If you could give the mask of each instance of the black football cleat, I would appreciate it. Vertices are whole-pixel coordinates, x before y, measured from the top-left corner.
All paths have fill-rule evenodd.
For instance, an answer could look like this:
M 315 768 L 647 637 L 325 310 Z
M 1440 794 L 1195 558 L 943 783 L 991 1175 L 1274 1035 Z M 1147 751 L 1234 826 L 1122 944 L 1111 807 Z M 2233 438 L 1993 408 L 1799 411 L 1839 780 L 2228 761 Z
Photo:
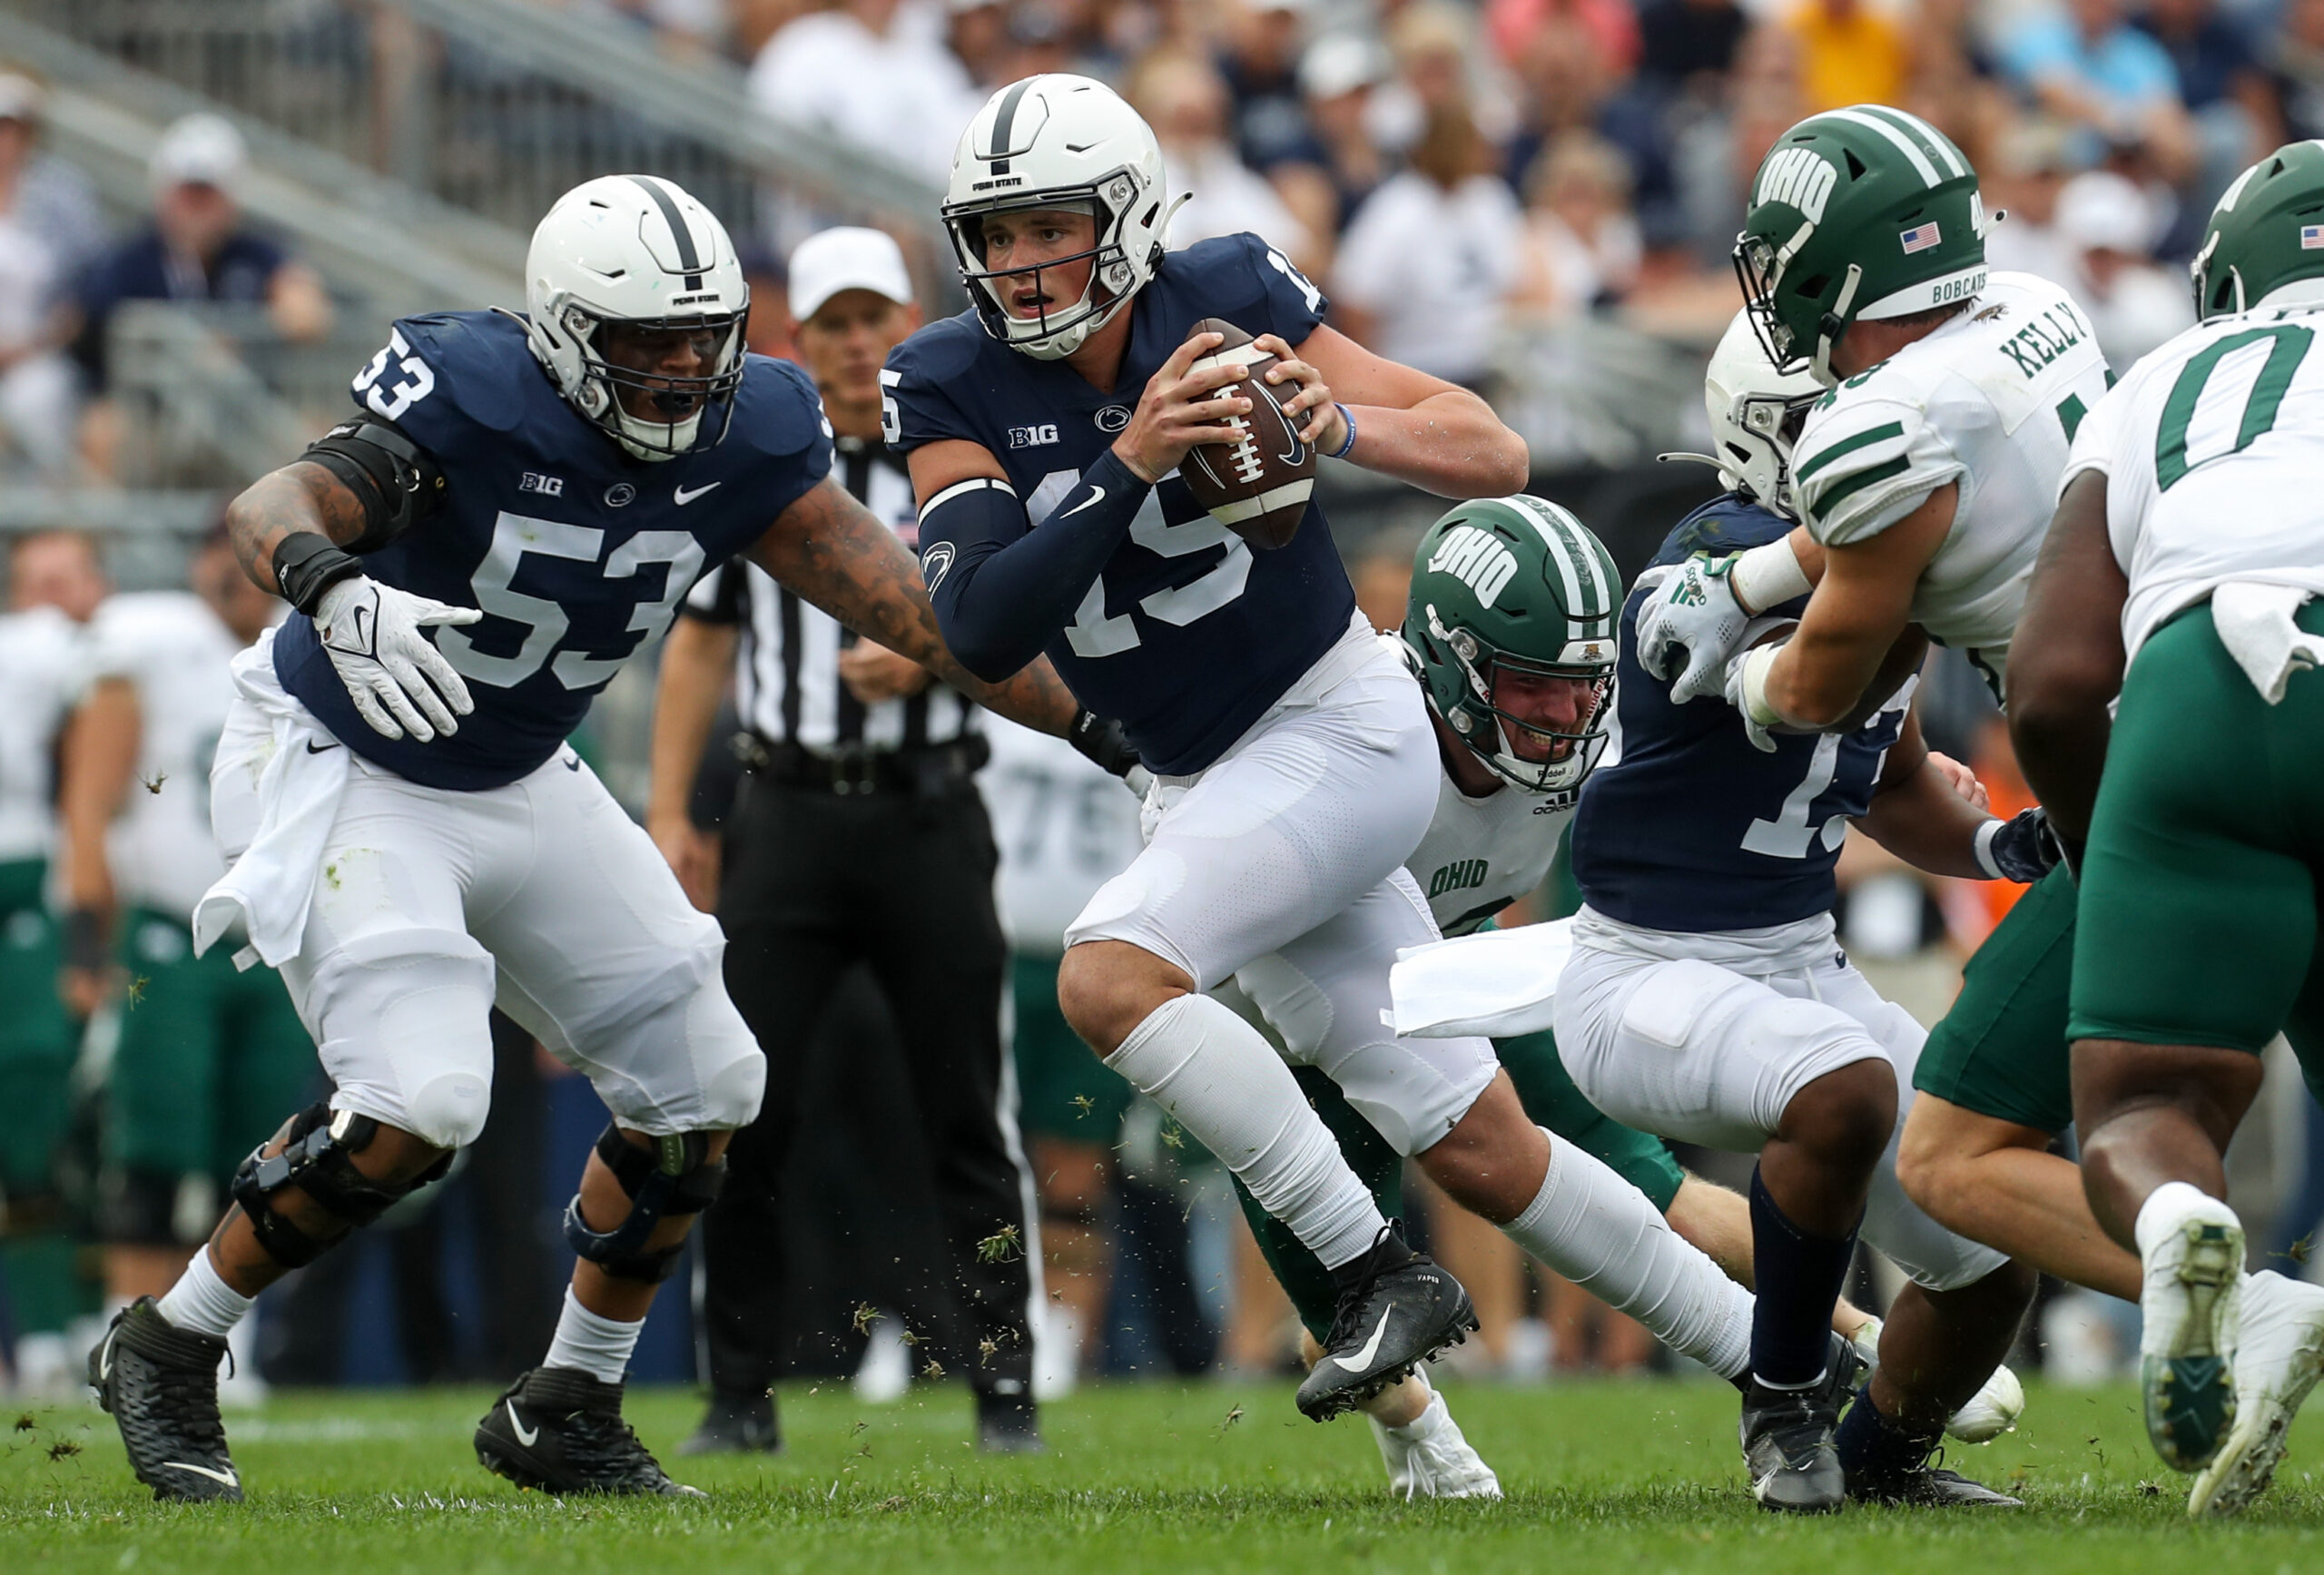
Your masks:
M 1039 1454 L 1046 1452 L 1046 1445 L 1039 1430 L 1037 1407 L 1029 1396 L 984 1394 L 977 1395 L 977 1447 L 983 1452 L 1010 1454 Z
M 1869 1473 L 1849 1473 L 1846 1483 L 1847 1497 L 1854 1501 L 1884 1506 L 1930 1508 L 2024 1508 L 2022 1500 L 1992 1490 L 1955 1472 L 1937 1466 L 1934 1459 L 1915 1469 L 1876 1475 Z
M 1426 1255 L 1413 1253 L 1391 1226 L 1383 1232 L 1342 1294 L 1324 1352 L 1297 1389 L 1297 1408 L 1311 1420 L 1324 1422 L 1354 1407 L 1410 1373 L 1416 1364 L 1464 1340 L 1479 1324 L 1470 1297 L 1457 1280 Z
M 172 1326 L 151 1296 L 140 1298 L 118 1314 L 89 1357 L 88 1378 L 103 1409 L 113 1416 L 135 1476 L 162 1501 L 243 1501 L 243 1491 L 228 1450 L 217 1394 L 217 1369 L 227 1352 L 227 1341 Z
M 783 1447 L 772 1395 L 764 1392 L 753 1396 L 714 1393 L 706 1412 L 694 1432 L 676 1447 L 679 1456 L 740 1453 L 781 1454 Z
M 1745 1388 L 1739 1427 L 1741 1444 L 1755 1499 L 1764 1509 L 1785 1513 L 1817 1514 L 1836 1512 L 1844 1505 L 1846 1483 L 1833 1439 L 1838 1409 L 1830 1382 L 1800 1390 L 1773 1388 L 1753 1380 Z
M 519 1485 L 557 1495 L 592 1493 L 702 1497 L 700 1490 L 672 1481 L 622 1417 L 623 1383 L 606 1383 L 575 1368 L 539 1367 L 522 1374 L 496 1402 L 476 1428 L 475 1445 L 479 1462 L 487 1470 Z

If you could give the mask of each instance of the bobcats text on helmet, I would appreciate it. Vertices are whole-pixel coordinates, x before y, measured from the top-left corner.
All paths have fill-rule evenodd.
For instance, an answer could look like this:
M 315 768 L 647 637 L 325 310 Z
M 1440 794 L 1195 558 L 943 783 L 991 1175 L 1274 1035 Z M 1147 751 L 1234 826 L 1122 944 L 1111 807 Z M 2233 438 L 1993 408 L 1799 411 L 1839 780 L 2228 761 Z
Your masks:
M 613 175 L 590 180 L 561 196 L 534 231 L 527 261 L 527 341 L 562 395 L 582 414 L 641 459 L 665 459 L 688 451 L 702 440 L 705 415 L 716 414 L 708 444 L 724 439 L 742 378 L 748 290 L 732 240 L 714 215 L 672 181 L 650 175 Z M 667 378 L 614 366 L 605 359 L 603 334 L 608 324 L 646 330 L 700 329 L 717 336 L 711 372 L 700 377 Z M 641 393 L 659 419 L 634 415 L 620 398 L 624 390 Z
M 1158 269 L 1171 212 L 1158 143 L 1147 124 L 1114 91 L 1091 77 L 1050 73 L 1024 79 L 995 93 L 971 121 L 959 143 L 941 213 L 961 276 L 986 331 L 1018 350 L 1040 359 L 1063 359 L 1130 302 Z M 1012 315 L 1002 297 L 1000 281 L 1025 273 L 1000 274 L 987 269 L 983 221 L 989 214 L 1045 211 L 1085 212 L 1095 221 L 1095 242 L 1089 250 L 1047 261 L 1035 272 L 1088 261 L 1089 282 L 1072 304 L 1027 319 Z

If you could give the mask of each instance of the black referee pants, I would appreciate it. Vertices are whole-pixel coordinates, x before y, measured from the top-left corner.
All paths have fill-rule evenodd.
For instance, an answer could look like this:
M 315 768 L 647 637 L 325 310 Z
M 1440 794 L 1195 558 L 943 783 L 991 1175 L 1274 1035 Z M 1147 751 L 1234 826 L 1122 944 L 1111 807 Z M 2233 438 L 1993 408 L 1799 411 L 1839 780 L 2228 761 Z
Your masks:
M 907 1267 L 920 1308 L 958 1307 L 958 1327 L 931 1333 L 983 1401 L 1029 1404 L 1031 1361 L 1026 1180 L 1000 1111 L 1005 1049 L 1000 1029 L 1007 950 L 992 898 L 997 851 L 982 800 L 970 781 L 933 794 L 891 792 L 843 795 L 747 777 L 727 823 L 718 915 L 727 938 L 724 975 L 729 992 L 768 1058 L 767 1090 L 760 1117 L 734 1138 L 724 1191 L 702 1219 L 704 1331 L 714 1391 L 734 1397 L 762 1393 L 777 1374 L 788 1261 L 782 1226 L 781 1177 L 803 1121 L 807 1048 L 841 979 L 856 962 L 868 964 L 896 1024 L 943 1226 L 943 1262 Z

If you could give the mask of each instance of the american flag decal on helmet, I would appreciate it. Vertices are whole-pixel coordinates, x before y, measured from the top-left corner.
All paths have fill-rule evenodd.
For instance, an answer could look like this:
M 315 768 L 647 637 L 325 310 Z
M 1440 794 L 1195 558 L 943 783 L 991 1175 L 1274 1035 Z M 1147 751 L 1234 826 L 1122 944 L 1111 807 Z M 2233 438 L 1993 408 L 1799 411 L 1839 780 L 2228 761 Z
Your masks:
M 1941 239 L 1938 222 L 1934 221 L 1900 232 L 1900 240 L 1904 253 L 1909 255 L 1933 248 L 1938 244 Z
M 2324 225 L 2306 224 L 2300 228 L 2300 250 L 2324 250 Z

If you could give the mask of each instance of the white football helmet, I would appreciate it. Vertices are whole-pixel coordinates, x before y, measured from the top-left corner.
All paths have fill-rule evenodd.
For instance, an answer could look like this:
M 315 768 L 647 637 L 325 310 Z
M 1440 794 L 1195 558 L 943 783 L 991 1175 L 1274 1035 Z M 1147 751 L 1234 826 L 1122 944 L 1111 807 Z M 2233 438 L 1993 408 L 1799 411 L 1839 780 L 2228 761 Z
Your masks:
M 1168 221 L 1177 205 L 1167 199 L 1159 143 L 1145 121 L 1108 86 L 1088 76 L 1051 73 L 1023 79 L 996 93 L 974 116 L 958 143 L 941 216 L 953 244 L 961 279 L 989 334 L 1040 360 L 1064 359 L 1127 305 L 1155 273 L 1165 248 Z M 1090 282 L 1073 307 L 1029 320 L 1012 317 L 1004 308 L 984 261 L 983 217 L 989 213 L 1045 208 L 1088 212 L 1096 220 L 1097 245 L 1045 266 L 1095 259 Z
M 672 181 L 651 175 L 613 175 L 587 181 L 559 198 L 533 233 L 527 261 L 527 340 L 563 397 L 638 458 L 660 461 L 691 450 L 701 438 L 704 416 L 715 405 L 720 412 L 707 446 L 724 439 L 743 374 L 748 290 L 732 240 L 716 217 Z M 706 327 L 722 336 L 711 375 L 696 379 L 658 379 L 611 366 L 604 359 L 596 335 L 608 321 L 649 329 Z M 655 407 L 670 413 L 667 421 L 642 419 L 625 410 L 616 389 L 646 388 Z
M 1792 447 L 1810 406 L 1827 391 L 1810 370 L 1780 374 L 1769 359 L 1747 309 L 1736 316 L 1710 359 L 1705 383 L 1706 405 L 1713 437 L 1714 461 L 1727 487 L 1749 495 L 1766 507 L 1792 519 L 1799 517 L 1791 489 L 1790 465 Z

